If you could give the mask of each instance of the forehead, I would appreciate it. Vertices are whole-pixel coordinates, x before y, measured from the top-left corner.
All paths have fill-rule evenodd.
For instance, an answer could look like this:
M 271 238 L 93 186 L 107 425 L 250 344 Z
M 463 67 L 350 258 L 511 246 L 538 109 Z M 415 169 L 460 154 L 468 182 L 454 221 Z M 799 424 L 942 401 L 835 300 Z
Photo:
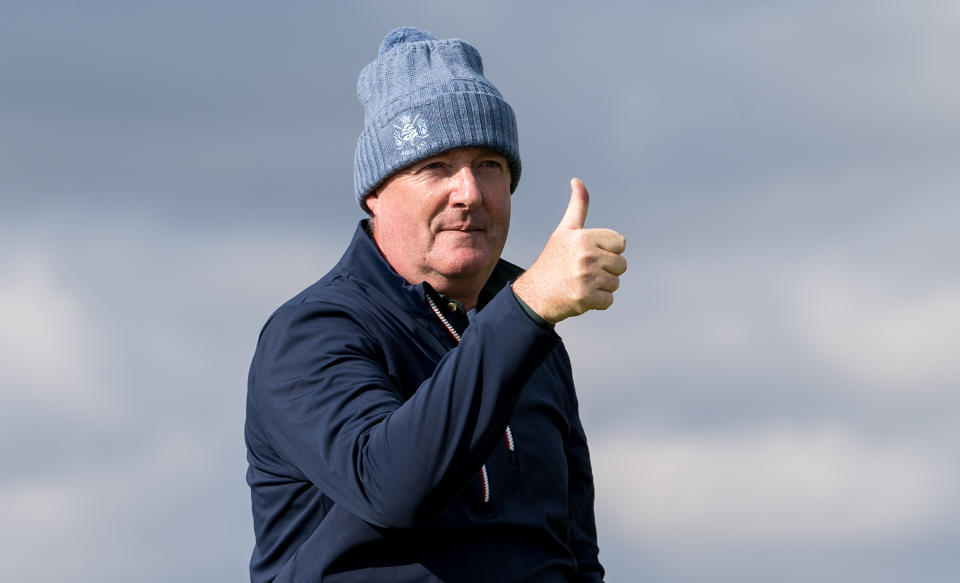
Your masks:
M 502 162 L 509 175 L 509 163 L 507 158 L 492 148 L 471 146 L 449 149 L 418 160 L 392 174 L 382 182 L 380 186 L 367 196 L 381 195 L 392 190 L 395 184 L 401 185 L 401 188 L 416 187 L 421 181 L 414 176 L 421 167 L 436 161 L 441 161 L 453 166 L 473 164 L 478 161 L 488 159 L 496 159 Z

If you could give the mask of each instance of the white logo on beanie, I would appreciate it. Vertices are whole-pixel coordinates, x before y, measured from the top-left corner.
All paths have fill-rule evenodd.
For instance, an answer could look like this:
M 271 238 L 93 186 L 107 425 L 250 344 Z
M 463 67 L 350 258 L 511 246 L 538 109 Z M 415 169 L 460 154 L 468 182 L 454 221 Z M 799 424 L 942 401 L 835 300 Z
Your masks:
M 393 123 L 394 130 L 393 135 L 397 149 L 404 155 L 424 146 L 423 141 L 430 135 L 428 127 L 426 122 L 419 113 L 412 115 L 408 113 L 400 114 L 399 123 Z

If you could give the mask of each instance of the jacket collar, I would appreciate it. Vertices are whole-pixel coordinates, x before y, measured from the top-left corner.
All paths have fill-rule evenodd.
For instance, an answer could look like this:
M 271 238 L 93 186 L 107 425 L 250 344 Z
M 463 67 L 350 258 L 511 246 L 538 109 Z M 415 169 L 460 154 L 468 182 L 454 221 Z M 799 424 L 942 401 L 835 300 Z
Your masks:
M 367 230 L 368 218 L 359 222 L 351 242 L 338 265 L 338 271 L 348 279 L 352 279 L 372 288 L 385 297 L 408 312 L 417 313 L 429 312 L 426 302 L 426 293 L 437 293 L 425 282 L 410 284 L 392 268 L 380 252 Z M 481 291 L 478 301 L 479 310 L 508 283 L 515 280 L 524 270 L 500 258 L 493 272 Z

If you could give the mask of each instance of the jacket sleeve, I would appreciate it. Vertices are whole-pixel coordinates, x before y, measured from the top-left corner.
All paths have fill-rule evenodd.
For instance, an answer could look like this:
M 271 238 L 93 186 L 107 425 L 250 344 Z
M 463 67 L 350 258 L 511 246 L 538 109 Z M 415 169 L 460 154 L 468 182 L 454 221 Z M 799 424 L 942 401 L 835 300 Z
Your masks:
M 569 544 L 577 562 L 577 582 L 602 583 L 605 572 L 600 562 L 594 508 L 594 482 L 586 436 L 580 419 L 578 401 L 570 369 L 568 377 L 568 407 L 571 430 L 566 452 L 568 469 L 570 539 Z M 565 356 L 565 363 L 569 368 L 569 359 Z
M 479 468 L 504 429 L 522 386 L 560 340 L 553 332 L 542 329 L 529 319 L 506 287 L 475 318 L 457 347 L 449 351 L 408 400 L 388 372 L 382 349 L 355 314 L 320 301 L 288 306 L 278 311 L 263 329 L 251 369 L 249 397 L 266 438 L 282 457 L 345 509 L 369 523 L 382 527 L 407 528 L 436 515 Z

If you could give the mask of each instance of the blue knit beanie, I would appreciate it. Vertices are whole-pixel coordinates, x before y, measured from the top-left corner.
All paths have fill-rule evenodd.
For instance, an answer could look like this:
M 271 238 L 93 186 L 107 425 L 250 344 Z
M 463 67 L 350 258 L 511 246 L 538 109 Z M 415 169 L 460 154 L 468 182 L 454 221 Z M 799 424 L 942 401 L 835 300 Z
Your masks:
M 516 189 L 521 171 L 516 123 L 513 111 L 495 87 L 484 77 L 481 57 L 474 47 L 459 39 L 439 40 L 428 32 L 412 27 L 401 27 L 390 32 L 383 41 L 377 58 L 362 70 L 358 83 L 358 95 L 365 108 L 364 126 L 356 148 L 354 168 L 355 195 L 361 207 L 368 212 L 364 199 L 390 175 L 409 165 L 447 150 L 462 147 L 485 147 L 495 150 L 507 159 L 511 172 L 511 193 Z

